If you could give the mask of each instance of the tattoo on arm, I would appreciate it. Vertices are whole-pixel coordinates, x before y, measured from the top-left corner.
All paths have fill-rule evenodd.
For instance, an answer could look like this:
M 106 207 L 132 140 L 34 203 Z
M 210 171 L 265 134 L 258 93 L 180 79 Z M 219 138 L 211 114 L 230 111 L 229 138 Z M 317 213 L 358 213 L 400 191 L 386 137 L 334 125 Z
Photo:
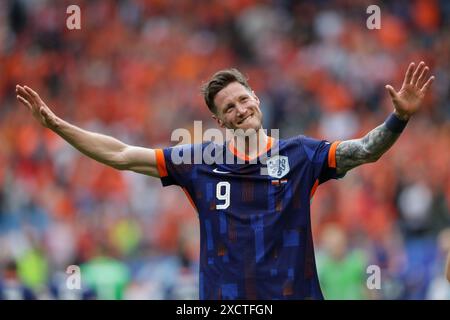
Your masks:
M 395 133 L 388 129 L 384 123 L 371 131 L 367 135 L 360 139 L 347 140 L 342 142 L 337 146 L 336 153 L 336 169 L 338 174 L 342 174 L 353 168 L 365 163 L 374 162 L 376 161 L 393 145 L 400 135 L 399 133 Z

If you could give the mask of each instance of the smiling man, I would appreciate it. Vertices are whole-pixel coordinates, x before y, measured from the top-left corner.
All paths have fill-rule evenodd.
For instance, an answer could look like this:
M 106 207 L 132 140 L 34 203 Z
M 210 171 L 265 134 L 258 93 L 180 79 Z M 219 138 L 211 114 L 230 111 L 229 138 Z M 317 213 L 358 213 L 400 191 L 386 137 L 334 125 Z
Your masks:
M 412 62 L 408 67 L 401 90 L 397 92 L 390 86 L 386 86 L 393 103 L 394 111 L 385 122 L 360 139 L 330 142 L 310 138 L 302 135 L 285 140 L 267 136 L 262 127 L 262 116 L 259 99 L 251 89 L 245 77 L 234 68 L 217 72 L 203 88 L 205 101 L 219 127 L 235 130 L 236 134 L 231 140 L 219 145 L 209 142 L 198 145 L 187 145 L 161 149 L 151 149 L 127 145 L 111 137 L 83 130 L 57 117 L 30 87 L 16 86 L 17 97 L 42 125 L 52 130 L 84 154 L 102 163 L 121 170 L 129 170 L 160 178 L 164 186 L 177 185 L 183 188 L 198 213 L 200 228 L 200 299 L 323 299 L 316 270 L 310 218 L 310 200 L 318 185 L 328 180 L 343 177 L 348 170 L 365 163 L 374 162 L 391 147 L 400 135 L 412 115 L 417 112 L 426 92 L 435 77 L 427 78 L 428 69 L 422 61 L 417 67 Z M 175 164 L 172 154 L 192 153 L 193 148 L 207 149 L 214 145 L 211 158 L 231 157 L 237 161 L 225 164 L 207 160 L 197 163 L 193 160 Z M 256 134 L 258 143 L 250 143 Z

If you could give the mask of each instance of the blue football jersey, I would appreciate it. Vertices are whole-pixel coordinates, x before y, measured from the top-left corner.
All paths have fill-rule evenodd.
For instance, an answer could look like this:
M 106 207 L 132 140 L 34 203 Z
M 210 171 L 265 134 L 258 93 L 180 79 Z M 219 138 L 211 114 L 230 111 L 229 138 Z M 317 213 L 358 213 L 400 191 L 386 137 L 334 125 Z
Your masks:
M 219 145 L 212 142 L 190 145 L 183 145 L 156 150 L 157 165 L 163 186 L 177 185 L 183 188 L 198 213 L 200 225 L 200 258 L 199 293 L 200 299 L 323 299 L 316 269 L 310 219 L 310 200 L 317 186 L 330 179 L 337 178 L 335 152 L 338 141 L 331 143 L 301 136 L 285 140 L 269 139 L 267 150 L 255 161 L 239 154 L 229 143 Z

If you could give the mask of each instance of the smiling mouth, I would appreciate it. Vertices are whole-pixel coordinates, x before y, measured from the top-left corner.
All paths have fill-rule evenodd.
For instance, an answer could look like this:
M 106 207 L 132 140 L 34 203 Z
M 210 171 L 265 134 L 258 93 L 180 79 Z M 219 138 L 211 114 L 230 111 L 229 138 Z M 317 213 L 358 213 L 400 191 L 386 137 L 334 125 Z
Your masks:
M 241 124 L 249 118 L 253 116 L 251 115 L 250 115 L 246 117 L 242 120 L 238 122 L 238 126 L 239 125 Z

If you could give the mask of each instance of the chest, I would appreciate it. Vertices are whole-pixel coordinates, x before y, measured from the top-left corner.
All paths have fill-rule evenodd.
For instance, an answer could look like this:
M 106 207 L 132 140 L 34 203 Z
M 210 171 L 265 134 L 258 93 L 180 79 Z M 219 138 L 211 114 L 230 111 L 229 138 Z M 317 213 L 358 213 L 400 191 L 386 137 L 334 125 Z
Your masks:
M 296 161 L 285 156 L 275 156 L 264 164 L 223 165 L 203 166 L 197 170 L 196 176 L 193 182 L 194 193 L 196 198 L 204 210 L 229 210 L 236 212 L 263 213 L 269 211 L 280 211 L 292 201 L 294 205 L 307 197 L 311 189 L 310 179 L 306 162 Z

